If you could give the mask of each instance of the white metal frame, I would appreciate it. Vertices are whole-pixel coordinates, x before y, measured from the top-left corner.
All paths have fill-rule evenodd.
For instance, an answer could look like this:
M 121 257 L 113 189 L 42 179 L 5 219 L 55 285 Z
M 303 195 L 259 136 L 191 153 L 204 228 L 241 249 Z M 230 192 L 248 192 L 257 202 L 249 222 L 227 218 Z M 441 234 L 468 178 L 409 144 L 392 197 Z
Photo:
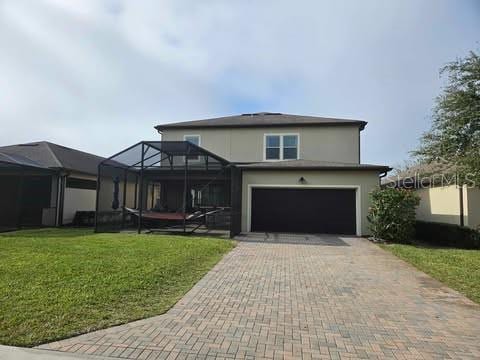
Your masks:
M 362 233 L 361 224 L 361 219 L 362 214 L 361 207 L 361 185 L 305 185 L 273 184 L 248 184 L 247 197 L 247 231 L 251 233 L 252 199 L 252 188 L 262 188 L 285 189 L 354 189 L 356 196 L 356 235 L 360 237 Z
M 300 157 L 300 134 L 298 133 L 264 133 L 263 144 L 263 161 L 271 162 L 287 160 L 298 160 Z M 297 136 L 297 158 L 295 159 L 283 159 L 283 137 L 285 136 Z M 280 158 L 278 159 L 267 159 L 266 156 L 266 151 L 267 147 L 266 140 L 267 136 L 279 136 L 280 138 Z

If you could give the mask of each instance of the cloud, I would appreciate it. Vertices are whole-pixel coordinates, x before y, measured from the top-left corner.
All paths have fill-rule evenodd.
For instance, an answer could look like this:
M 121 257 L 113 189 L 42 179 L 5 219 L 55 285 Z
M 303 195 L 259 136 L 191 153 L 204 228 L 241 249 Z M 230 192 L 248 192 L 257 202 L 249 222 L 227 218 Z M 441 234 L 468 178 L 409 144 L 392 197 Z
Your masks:
M 478 45 L 474 41 L 480 25 L 478 7 L 466 1 L 462 6 L 452 1 L 299 1 L 184 1 L 180 0 L 156 1 L 47 0 L 35 2 L 16 0 L 4 0 L 0 5 L 0 89 L 0 144 L 46 139 L 106 156 L 142 139 L 158 138 L 152 127 L 158 123 L 261 110 L 360 118 L 371 122 L 363 134 L 363 161 L 390 163 L 401 160 L 414 145 L 420 132 L 428 127 L 428 115 L 434 95 L 439 91 L 438 67 Z

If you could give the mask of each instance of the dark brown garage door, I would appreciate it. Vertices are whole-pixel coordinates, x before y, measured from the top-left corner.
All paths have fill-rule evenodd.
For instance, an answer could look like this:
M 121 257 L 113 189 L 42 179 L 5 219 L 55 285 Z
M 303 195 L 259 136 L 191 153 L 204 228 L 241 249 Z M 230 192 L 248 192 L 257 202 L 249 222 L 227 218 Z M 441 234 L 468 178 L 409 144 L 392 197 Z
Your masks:
M 252 188 L 252 195 L 251 224 L 252 231 L 261 232 L 284 232 L 307 233 L 352 234 L 356 234 L 356 207 L 355 190 L 351 189 L 284 189 Z

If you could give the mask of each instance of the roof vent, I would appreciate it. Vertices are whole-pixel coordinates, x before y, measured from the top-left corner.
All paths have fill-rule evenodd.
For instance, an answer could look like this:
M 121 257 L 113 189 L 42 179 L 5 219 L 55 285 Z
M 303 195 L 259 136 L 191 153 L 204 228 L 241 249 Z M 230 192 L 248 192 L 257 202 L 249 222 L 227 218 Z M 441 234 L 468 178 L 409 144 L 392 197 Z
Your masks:
M 241 115 L 244 116 L 259 116 L 276 115 L 282 115 L 282 113 L 265 112 L 259 112 L 257 113 L 245 113 Z

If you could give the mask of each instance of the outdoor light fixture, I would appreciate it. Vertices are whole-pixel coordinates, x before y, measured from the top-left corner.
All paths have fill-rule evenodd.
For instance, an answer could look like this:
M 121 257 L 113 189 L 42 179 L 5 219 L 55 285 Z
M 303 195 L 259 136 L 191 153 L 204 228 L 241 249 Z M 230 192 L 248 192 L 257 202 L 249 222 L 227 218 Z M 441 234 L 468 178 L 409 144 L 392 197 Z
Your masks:
M 299 180 L 298 179 L 299 183 L 304 184 L 307 182 L 305 178 L 302 176 Z

